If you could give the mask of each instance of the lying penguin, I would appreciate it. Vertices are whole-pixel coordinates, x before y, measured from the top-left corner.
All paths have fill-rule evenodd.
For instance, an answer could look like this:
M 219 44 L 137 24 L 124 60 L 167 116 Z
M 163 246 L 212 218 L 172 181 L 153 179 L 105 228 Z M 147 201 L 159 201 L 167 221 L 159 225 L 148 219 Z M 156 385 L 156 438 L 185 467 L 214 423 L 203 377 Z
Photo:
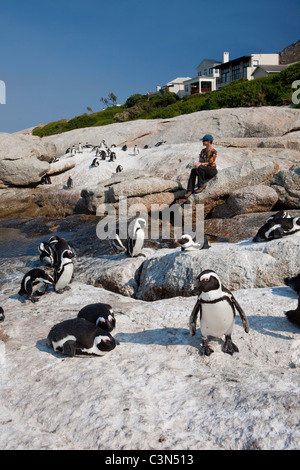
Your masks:
M 291 234 L 295 233 L 300 230 L 300 217 L 291 217 L 288 213 L 284 211 L 280 211 L 273 216 L 267 219 L 266 223 L 259 229 L 257 233 L 253 239 L 253 242 L 262 242 L 275 239 L 278 239 Z
M 103 303 L 97 303 L 93 304 L 87 305 L 80 310 L 77 316 L 93 323 L 98 326 L 102 329 L 106 331 L 111 332 L 116 326 L 116 322 L 113 310 L 111 305 Z
M 21 288 L 18 293 L 20 296 L 27 295 L 27 299 L 32 300 L 30 301 L 35 302 L 39 300 L 32 295 L 35 294 L 39 296 L 44 295 L 47 290 L 49 286 L 54 284 L 54 278 L 48 274 L 43 270 L 39 268 L 34 268 L 25 274 L 22 280 L 21 284 Z M 44 286 L 44 292 L 41 292 L 39 289 Z
M 193 251 L 202 249 L 206 249 L 210 248 L 210 245 L 206 236 L 204 236 L 204 238 L 203 243 L 195 243 L 192 238 L 189 234 L 183 234 L 177 241 L 181 246 L 181 251 Z
M 238 352 L 238 347 L 232 342 L 231 337 L 235 321 L 236 309 L 241 317 L 243 327 L 246 333 L 250 332 L 247 318 L 241 307 L 231 292 L 226 287 L 222 285 L 219 277 L 213 270 L 203 270 L 196 279 L 195 288 L 201 291 L 194 308 L 190 316 L 189 324 L 190 334 L 195 336 L 196 330 L 196 321 L 199 310 L 200 312 L 200 327 L 202 338 L 202 354 L 208 356 L 214 351 L 210 347 L 208 341 L 209 336 L 220 338 L 225 335 L 225 341 L 222 347 L 223 352 L 233 355 L 234 352 Z
M 56 351 L 72 357 L 76 355 L 91 355 L 102 356 L 115 348 L 118 343 L 110 334 L 91 322 L 86 320 L 83 318 L 74 318 L 62 322 L 53 326 L 48 335 L 46 342 L 49 347 Z

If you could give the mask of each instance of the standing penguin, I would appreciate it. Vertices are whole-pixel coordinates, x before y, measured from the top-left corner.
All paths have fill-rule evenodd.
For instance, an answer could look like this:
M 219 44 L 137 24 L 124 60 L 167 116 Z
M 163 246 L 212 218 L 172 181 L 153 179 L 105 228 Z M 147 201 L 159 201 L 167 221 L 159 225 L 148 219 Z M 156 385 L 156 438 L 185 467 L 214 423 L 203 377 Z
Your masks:
M 56 260 L 55 251 L 54 249 L 49 242 L 44 241 L 42 242 L 41 242 L 39 246 L 40 258 L 41 263 L 47 265 L 54 266 Z
M 0 307 L 0 322 L 4 321 L 5 317 L 4 311 L 2 307 Z
M 118 165 L 116 169 L 116 173 L 118 173 L 123 171 L 123 167 L 120 165 Z
M 22 280 L 21 284 L 21 288 L 18 293 L 20 296 L 27 295 L 27 298 L 33 302 L 35 302 L 39 299 L 34 298 L 33 295 L 35 293 L 40 296 L 44 294 L 47 290 L 49 285 L 53 285 L 54 281 L 53 277 L 48 274 L 43 270 L 39 268 L 34 268 L 25 274 Z M 44 292 L 41 292 L 39 289 L 44 285 Z
M 55 236 L 50 237 L 48 243 L 55 253 L 55 260 L 54 264 L 56 265 L 60 264 L 61 260 L 62 253 L 66 250 L 68 250 L 73 251 L 70 245 L 66 239 L 55 235 Z
M 74 156 L 76 155 L 76 152 L 75 145 L 73 145 L 71 151 L 71 155 Z
M 249 333 L 249 326 L 247 318 L 241 307 L 231 292 L 226 287 L 222 285 L 219 277 L 213 270 L 204 270 L 198 276 L 194 286 L 201 291 L 194 308 L 190 316 L 189 324 L 190 334 L 195 336 L 196 330 L 196 323 L 197 315 L 200 309 L 200 327 L 202 338 L 202 354 L 208 356 L 213 352 L 208 343 L 208 337 L 210 336 L 219 338 L 225 335 L 225 341 L 222 347 L 223 352 L 233 355 L 234 352 L 238 352 L 237 346 L 232 342 L 231 337 L 235 321 L 236 309 L 240 315 L 245 332 Z
M 71 177 L 70 175 L 67 181 L 67 188 L 69 189 L 73 188 L 73 181 Z
M 93 323 L 98 326 L 102 329 L 106 331 L 110 332 L 116 327 L 116 322 L 113 310 L 111 305 L 103 303 L 97 303 L 93 304 L 87 305 L 80 310 L 77 316 Z
M 78 153 L 83 153 L 83 150 L 81 142 L 79 142 L 78 147 Z
M 73 318 L 75 319 L 66 320 L 53 326 L 48 334 L 46 342 L 48 346 L 54 350 L 73 357 L 76 355 L 93 355 L 102 356 L 115 348 L 118 343 L 110 334 L 109 332 L 105 331 L 94 324 L 82 318 Z
M 199 244 L 200 243 L 195 243 L 192 238 L 189 234 L 183 234 L 180 239 L 176 241 L 181 245 L 181 250 L 184 251 L 193 251 L 201 249 L 206 249 L 210 248 L 210 245 L 206 236 L 204 236 L 204 238 L 203 243 Z
M 297 308 L 294 310 L 286 311 L 285 314 L 289 321 L 296 325 L 300 327 L 300 295 L 299 295 Z
M 136 144 L 135 146 L 134 144 L 133 153 L 135 155 L 139 154 L 139 150 Z
M 67 249 L 62 252 L 60 259 L 59 265 L 55 268 L 54 275 L 54 287 L 56 291 L 61 291 L 67 288 L 72 279 L 74 269 L 74 265 L 72 259 L 74 257 L 74 253 L 71 250 Z
M 129 238 L 128 241 L 127 252 L 129 256 L 134 257 L 140 255 L 144 244 L 145 234 L 144 230 L 146 226 L 146 220 L 142 218 L 137 218 L 134 223 L 132 234 Z

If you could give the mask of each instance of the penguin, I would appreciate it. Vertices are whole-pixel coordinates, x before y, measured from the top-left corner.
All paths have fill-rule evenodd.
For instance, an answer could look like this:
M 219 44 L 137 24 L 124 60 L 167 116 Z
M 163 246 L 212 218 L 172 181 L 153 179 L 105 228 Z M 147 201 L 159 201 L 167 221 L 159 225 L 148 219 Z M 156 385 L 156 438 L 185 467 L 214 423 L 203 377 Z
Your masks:
M 193 251 L 201 249 L 206 249 L 210 248 L 210 245 L 206 236 L 204 236 L 204 240 L 202 244 L 196 243 L 193 241 L 192 237 L 188 234 L 183 234 L 180 239 L 176 240 L 181 246 L 181 251 Z
M 139 154 L 139 150 L 136 144 L 135 146 L 134 144 L 133 153 L 135 155 Z
M 112 151 L 110 154 L 109 162 L 110 160 L 110 162 L 114 162 L 116 159 L 116 153 Z
M 83 153 L 83 150 L 82 145 L 79 141 L 78 148 L 78 153 Z
M 284 283 L 298 294 L 300 294 L 300 274 L 299 274 L 296 276 L 292 277 L 292 276 L 284 278 Z
M 76 150 L 74 145 L 73 144 L 71 151 L 71 155 L 74 156 L 76 155 Z
M 111 336 L 109 332 L 103 330 L 93 323 L 82 318 L 75 318 L 73 319 L 66 320 L 53 326 L 48 335 L 46 341 L 47 346 L 56 351 L 72 357 L 76 355 L 91 355 L 102 356 L 111 351 L 120 343 Z
M 284 218 L 291 218 L 291 215 L 286 211 L 282 210 L 280 211 L 266 219 L 266 223 L 267 222 L 270 220 L 276 220 Z
M 123 167 L 120 165 L 118 165 L 116 169 L 116 173 L 121 172 L 123 171 Z
M 43 270 L 39 268 L 34 268 L 25 274 L 22 280 L 21 284 L 21 288 L 18 293 L 20 296 L 27 295 L 27 298 L 33 302 L 35 302 L 39 299 L 34 298 L 33 295 L 35 293 L 40 296 L 44 294 L 47 290 L 49 286 L 54 284 L 54 278 Z M 39 290 L 44 284 L 44 293 Z
M 71 177 L 70 175 L 67 181 L 67 188 L 69 189 L 73 188 L 73 181 Z
M 297 308 L 294 310 L 292 310 L 285 312 L 285 314 L 287 318 L 291 323 L 295 324 L 300 327 L 300 295 L 299 295 Z
M 45 241 L 44 241 L 39 244 L 40 259 L 41 263 L 47 265 L 54 266 L 54 265 L 56 261 L 56 253 L 54 249 L 51 245 L 51 244 Z
M 97 158 L 94 158 L 92 164 L 91 165 L 92 167 L 96 167 L 99 166 L 99 158 L 95 157 Z
M 113 310 L 111 305 L 103 303 L 97 303 L 93 304 L 87 305 L 80 310 L 77 316 L 78 318 L 82 318 L 93 323 L 98 326 L 102 329 L 106 331 L 111 332 L 116 326 L 116 322 Z
M 100 152 L 100 156 L 101 160 L 106 160 L 106 157 L 107 155 L 105 150 L 101 150 Z
M 98 146 L 96 148 L 96 152 L 95 153 L 96 157 L 99 157 L 100 155 L 100 150 Z
M 40 185 L 41 184 L 52 184 L 50 176 L 46 174 L 47 175 L 44 175 L 41 179 Z
M 122 148 L 123 151 L 127 151 L 127 145 L 125 144 Z
M 0 322 L 4 321 L 5 317 L 4 311 L 2 307 L 0 307 Z
M 70 245 L 66 239 L 58 236 L 53 236 L 49 239 L 48 243 L 53 249 L 55 253 L 55 260 L 54 265 L 56 265 L 60 264 L 61 260 L 62 253 L 66 250 L 68 250 L 73 251 Z
M 54 273 L 54 287 L 57 292 L 61 291 L 69 287 L 68 285 L 72 279 L 74 269 L 74 265 L 72 259 L 74 257 L 74 253 L 71 250 L 67 249 L 62 252 L 60 259 L 59 265 L 55 268 Z
M 202 338 L 202 355 L 210 355 L 213 351 L 210 347 L 208 341 L 209 336 L 221 338 L 225 334 L 225 341 L 222 347 L 223 352 L 233 355 L 234 352 L 238 352 L 238 347 L 232 342 L 231 337 L 235 321 L 236 309 L 241 317 L 243 327 L 246 333 L 250 332 L 247 318 L 241 307 L 231 292 L 226 287 L 222 285 L 219 276 L 212 270 L 207 269 L 201 272 L 197 277 L 195 285 L 196 289 L 200 289 L 200 293 L 189 320 L 189 328 L 191 336 L 196 334 L 196 321 L 198 312 L 200 309 L 200 327 Z
M 146 226 L 146 220 L 142 218 L 137 218 L 134 223 L 132 235 L 128 239 L 127 254 L 131 257 L 135 257 L 141 254 L 141 251 L 143 247 L 144 243 L 145 235 L 144 230 Z
M 110 244 L 114 251 L 118 254 L 127 252 L 127 240 L 121 240 L 119 236 L 119 230 L 117 229 L 115 233 L 111 234 L 110 233 L 109 240 Z
M 253 239 L 254 242 L 260 242 L 275 239 L 281 238 L 290 234 L 292 234 L 300 230 L 300 217 L 288 217 L 278 218 L 275 216 L 268 219 L 268 221 L 259 229 L 257 233 Z

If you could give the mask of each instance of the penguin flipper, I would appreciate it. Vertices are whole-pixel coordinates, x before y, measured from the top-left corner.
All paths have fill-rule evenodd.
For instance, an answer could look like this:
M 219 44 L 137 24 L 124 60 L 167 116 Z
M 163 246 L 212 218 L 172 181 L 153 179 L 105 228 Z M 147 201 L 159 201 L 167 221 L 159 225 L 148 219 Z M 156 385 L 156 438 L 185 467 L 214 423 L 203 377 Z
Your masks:
M 189 330 L 191 335 L 194 336 L 196 332 L 196 322 L 198 313 L 200 309 L 200 302 L 199 297 L 194 307 L 190 316 L 189 323 Z
M 245 313 L 238 302 L 237 301 L 233 295 L 231 299 L 234 305 L 240 316 L 244 330 L 247 333 L 249 333 L 250 329 L 249 325 L 248 320 Z

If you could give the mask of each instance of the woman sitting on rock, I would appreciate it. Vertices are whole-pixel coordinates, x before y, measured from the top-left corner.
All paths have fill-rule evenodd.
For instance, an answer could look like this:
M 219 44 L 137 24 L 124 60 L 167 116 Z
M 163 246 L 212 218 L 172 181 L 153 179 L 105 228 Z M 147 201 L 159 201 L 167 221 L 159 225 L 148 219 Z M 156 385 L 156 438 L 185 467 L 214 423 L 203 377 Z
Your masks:
M 196 165 L 191 171 L 187 187 L 187 191 L 184 197 L 189 197 L 193 193 L 195 185 L 196 178 L 198 175 L 198 189 L 194 192 L 199 193 L 204 189 L 206 185 L 204 182 L 205 180 L 213 178 L 217 174 L 216 163 L 217 151 L 212 147 L 213 137 L 207 133 L 201 140 L 203 141 L 204 149 L 202 149 L 199 157 L 199 161 Z

